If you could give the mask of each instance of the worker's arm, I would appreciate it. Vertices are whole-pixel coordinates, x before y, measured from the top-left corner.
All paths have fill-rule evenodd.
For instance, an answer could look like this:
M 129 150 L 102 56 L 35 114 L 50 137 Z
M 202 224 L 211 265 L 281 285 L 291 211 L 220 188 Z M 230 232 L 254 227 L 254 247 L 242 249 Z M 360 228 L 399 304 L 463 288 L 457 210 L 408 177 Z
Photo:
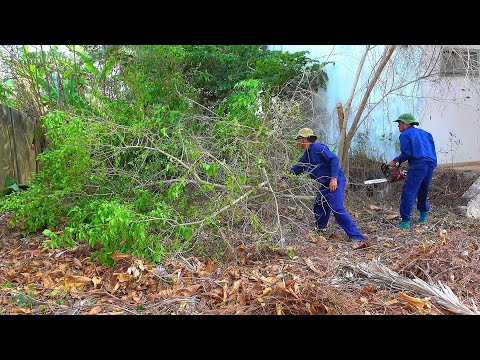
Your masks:
M 306 151 L 300 159 L 299 159 L 298 163 L 291 167 L 290 172 L 296 175 L 298 175 L 305 171 L 305 166 L 309 163 L 307 157 L 307 153 Z
M 331 152 L 327 146 L 325 146 L 322 150 L 321 154 L 320 155 L 324 159 L 326 163 L 330 164 L 331 174 L 331 176 L 329 184 L 329 188 L 331 192 L 333 192 L 337 190 L 338 186 L 337 179 L 339 172 L 340 167 L 339 160 L 338 156 Z
M 402 134 L 399 138 L 400 142 L 400 146 L 401 154 L 397 157 L 392 160 L 388 165 L 392 166 L 396 166 L 395 163 L 397 162 L 400 164 L 406 161 L 412 157 L 412 149 L 411 138 L 407 135 Z

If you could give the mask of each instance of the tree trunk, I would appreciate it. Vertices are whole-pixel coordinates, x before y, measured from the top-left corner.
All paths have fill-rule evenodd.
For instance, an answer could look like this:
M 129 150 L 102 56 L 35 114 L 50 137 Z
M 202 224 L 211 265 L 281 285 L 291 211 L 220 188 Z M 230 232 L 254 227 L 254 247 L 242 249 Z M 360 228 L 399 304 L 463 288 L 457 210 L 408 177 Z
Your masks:
M 356 113 L 352 124 L 345 138 L 341 136 L 341 145 L 339 152 L 341 162 L 341 166 L 347 179 L 349 176 L 349 153 L 351 142 L 358 129 L 361 116 L 364 110 L 371 93 L 385 67 L 392 55 L 397 45 L 392 45 L 387 47 L 386 47 L 382 56 L 381 61 L 372 78 L 367 84 L 367 88 L 363 96 L 359 107 Z M 346 111 L 344 122 L 346 124 L 349 114 L 346 113 L 350 111 L 351 100 L 353 99 L 353 93 L 349 101 Z M 359 67 L 359 71 L 357 71 L 357 80 L 358 82 L 359 72 L 363 66 L 364 60 L 369 49 L 367 48 Z M 356 82 L 353 86 L 356 87 Z
M 340 164 L 343 170 L 346 166 L 345 162 L 349 159 L 344 157 L 345 150 L 346 130 L 351 110 L 351 106 L 355 92 L 360 76 L 362 70 L 368 53 L 370 49 L 370 45 L 367 45 L 364 53 L 361 59 L 359 64 L 352 88 L 351 93 L 347 101 L 340 128 L 340 139 L 338 155 Z M 348 149 L 347 152 L 348 155 Z

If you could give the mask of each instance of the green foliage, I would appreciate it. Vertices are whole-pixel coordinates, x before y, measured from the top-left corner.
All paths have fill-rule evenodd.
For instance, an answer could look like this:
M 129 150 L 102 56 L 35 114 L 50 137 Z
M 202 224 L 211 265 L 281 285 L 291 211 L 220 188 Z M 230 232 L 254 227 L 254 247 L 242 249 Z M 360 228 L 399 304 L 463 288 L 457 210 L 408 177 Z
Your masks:
M 326 89 L 328 78 L 327 73 L 322 69 L 329 63 L 320 63 L 307 57 L 308 51 L 292 53 L 277 51 L 268 51 L 263 58 L 257 60 L 255 70 L 252 75 L 253 78 L 260 80 L 266 84 L 268 88 L 277 89 L 277 93 L 281 90 L 284 95 L 291 95 L 292 91 L 298 86 L 307 89 Z M 301 83 L 292 83 L 292 86 L 286 85 L 301 74 L 303 74 Z
M 12 80 L 8 80 L 3 83 L 0 82 L 0 103 L 10 106 L 10 100 L 14 95 L 14 94 L 11 88 L 12 86 Z
M 11 302 L 15 304 L 16 306 L 24 308 L 31 308 L 33 305 L 33 301 L 31 297 L 26 295 L 14 294 L 16 295 L 12 295 Z M 31 295 L 31 291 L 30 294 L 28 295 Z
M 110 254 L 117 252 L 130 253 L 158 263 L 170 255 L 201 247 L 193 241 L 200 228 L 215 233 L 224 217 L 238 222 L 241 215 L 229 211 L 228 206 L 234 204 L 245 192 L 245 185 L 251 188 L 265 181 L 264 170 L 271 174 L 270 144 L 276 133 L 275 120 L 268 116 L 271 91 L 291 90 L 287 84 L 306 71 L 308 81 L 301 83 L 301 87 L 324 86 L 326 81 L 321 64 L 307 58 L 305 53 L 285 54 L 268 51 L 265 46 L 222 45 L 91 46 L 68 46 L 69 53 L 60 52 L 58 47 L 44 48 L 32 53 L 27 46 L 18 48 L 16 63 L 9 62 L 15 82 L 0 81 L 0 95 L 23 110 L 30 103 L 37 105 L 38 114 L 46 113 L 39 120 L 45 131 L 45 150 L 37 156 L 42 168 L 29 182 L 27 191 L 15 192 L 0 199 L 0 210 L 14 210 L 14 221 L 22 220 L 27 232 L 42 231 L 46 239 L 45 246 L 56 247 L 85 243 L 96 249 L 95 256 L 107 264 L 114 264 Z M 267 228 L 258 216 L 251 216 L 250 221 L 254 231 L 264 232 Z M 299 115 L 290 110 L 287 117 L 295 119 Z M 32 88 L 22 90 L 25 84 L 34 84 Z
M 265 45 L 194 45 L 192 46 L 184 46 L 185 77 L 193 87 L 198 90 L 204 99 L 209 102 L 215 102 L 228 97 L 233 91 L 237 84 L 250 79 L 257 79 L 266 90 L 282 91 L 283 95 L 290 96 L 296 86 L 307 89 L 325 88 L 328 78 L 323 68 L 327 63 L 320 63 L 307 57 L 308 52 L 304 51 L 291 54 L 278 51 L 269 51 Z M 300 75 L 304 75 L 300 83 L 295 82 L 291 87 L 285 85 Z
M 188 102 L 180 94 L 193 92 L 194 89 L 188 86 L 185 81 L 183 73 L 183 62 L 186 55 L 183 46 L 174 46 L 156 45 L 154 46 L 142 46 L 130 47 L 135 54 L 135 56 L 129 64 L 124 67 L 124 81 L 129 90 L 126 99 L 131 103 L 133 99 L 144 111 L 149 111 L 150 106 L 157 112 L 157 116 L 168 118 L 167 114 L 171 111 L 184 111 L 188 106 Z
M 208 101 L 213 101 L 227 97 L 237 83 L 249 78 L 255 66 L 256 61 L 263 56 L 266 51 L 266 46 L 248 45 L 193 45 L 191 46 L 184 46 L 185 50 L 185 73 L 186 77 L 192 86 L 198 90 L 204 99 Z
M 265 129 L 262 125 L 260 114 L 260 105 L 262 101 L 260 83 L 256 80 L 247 80 L 239 83 L 235 86 L 235 90 L 218 109 L 218 120 L 214 126 L 213 131 L 218 141 L 218 150 L 227 161 L 228 162 L 231 157 L 239 155 L 239 151 L 244 148 L 243 144 L 246 138 L 256 139 L 262 136 Z M 248 155 L 254 148 L 247 147 L 243 153 L 244 158 L 241 159 L 247 161 Z
M 12 176 L 8 175 L 5 181 L 4 188 L 0 194 L 0 197 L 24 190 L 28 189 L 28 185 L 22 184 L 17 184 Z

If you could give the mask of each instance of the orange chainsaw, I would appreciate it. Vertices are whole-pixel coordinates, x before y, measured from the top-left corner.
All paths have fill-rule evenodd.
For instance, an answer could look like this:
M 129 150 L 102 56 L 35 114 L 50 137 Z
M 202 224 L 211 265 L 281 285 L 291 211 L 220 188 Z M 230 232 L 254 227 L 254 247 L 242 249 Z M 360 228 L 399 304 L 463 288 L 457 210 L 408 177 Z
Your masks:
M 385 163 L 381 164 L 381 169 L 385 177 L 383 178 L 373 179 L 364 181 L 364 185 L 369 185 L 388 182 L 395 182 L 399 181 L 404 180 L 407 174 L 407 170 L 401 168 L 399 163 L 397 162 L 395 167 L 392 167 Z

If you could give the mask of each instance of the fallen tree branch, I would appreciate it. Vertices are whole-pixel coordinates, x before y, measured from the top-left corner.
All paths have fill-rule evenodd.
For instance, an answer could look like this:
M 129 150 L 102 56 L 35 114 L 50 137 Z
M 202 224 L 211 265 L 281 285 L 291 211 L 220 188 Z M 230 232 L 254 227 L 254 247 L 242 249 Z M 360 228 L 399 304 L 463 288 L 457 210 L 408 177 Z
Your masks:
M 277 223 L 279 228 L 280 234 L 280 238 L 279 242 L 280 244 L 284 244 L 285 243 L 285 239 L 283 233 L 281 223 L 280 221 L 279 210 L 278 202 L 273 189 L 271 186 L 267 173 L 263 167 L 262 169 L 264 174 L 267 180 L 269 188 L 274 198 L 275 203 L 276 207 Z
M 412 291 L 420 296 L 428 297 L 439 306 L 453 313 L 465 315 L 480 315 L 480 313 L 472 299 L 472 309 L 463 304 L 448 286 L 438 281 L 438 285 L 434 284 L 429 276 L 430 284 L 418 278 L 412 279 L 406 278 L 393 271 L 379 262 L 375 260 L 369 263 L 364 263 L 354 264 L 346 259 L 341 259 L 338 264 L 340 278 L 337 277 L 333 279 L 332 283 L 338 283 L 346 280 L 351 281 L 355 281 L 361 278 L 380 285 L 390 287 L 391 289 L 403 291 L 404 290 Z

